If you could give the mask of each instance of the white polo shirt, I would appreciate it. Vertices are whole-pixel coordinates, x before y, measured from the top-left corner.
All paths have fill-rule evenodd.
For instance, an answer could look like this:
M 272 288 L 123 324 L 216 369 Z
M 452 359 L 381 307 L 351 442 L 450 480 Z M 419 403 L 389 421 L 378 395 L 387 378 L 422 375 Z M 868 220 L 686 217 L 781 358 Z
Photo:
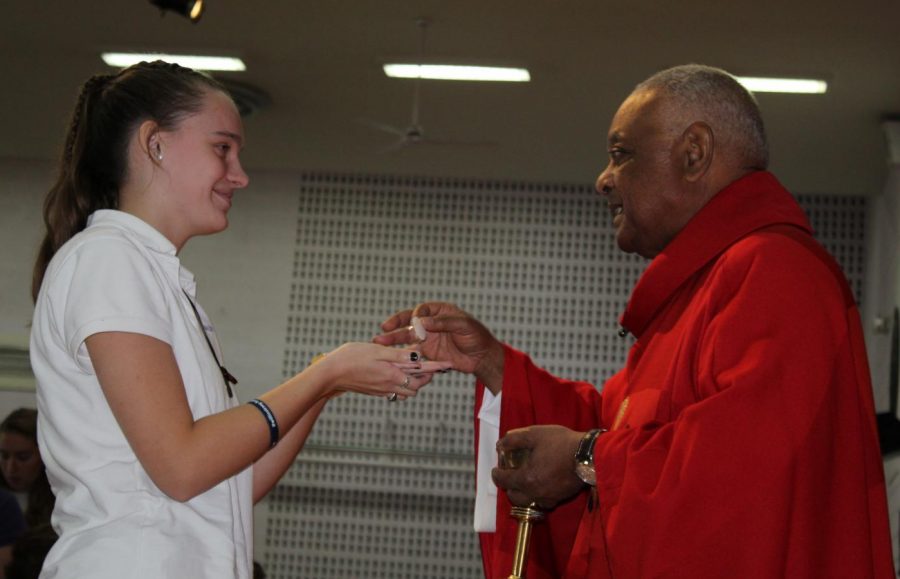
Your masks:
M 67 242 L 56 254 L 48 267 L 36 304 L 31 340 L 31 361 L 37 381 L 39 445 L 53 491 L 57 497 L 52 522 L 60 537 L 46 559 L 41 578 L 157 579 L 166 578 L 250 579 L 252 572 L 252 475 L 251 468 L 184 503 L 171 499 L 155 486 L 131 449 L 107 404 L 83 341 L 92 334 L 113 330 L 148 335 L 171 344 L 183 379 L 190 408 L 195 420 L 237 405 L 237 398 L 229 398 L 220 372 L 184 292 L 196 303 L 194 275 L 181 266 L 174 246 L 163 235 L 137 217 L 120 211 L 99 210 L 89 218 L 87 228 Z M 219 349 L 212 326 L 200 310 L 213 346 Z

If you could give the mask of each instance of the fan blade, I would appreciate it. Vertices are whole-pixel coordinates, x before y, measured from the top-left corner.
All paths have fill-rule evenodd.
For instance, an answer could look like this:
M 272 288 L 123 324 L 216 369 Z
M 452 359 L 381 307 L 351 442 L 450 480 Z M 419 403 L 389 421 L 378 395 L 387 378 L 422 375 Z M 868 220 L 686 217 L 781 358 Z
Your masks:
M 396 141 L 390 145 L 381 149 L 376 152 L 377 154 L 384 155 L 394 153 L 399 151 L 407 147 L 412 143 L 408 139 L 404 137 Z
M 479 147 L 495 148 L 499 146 L 499 142 L 493 141 L 465 140 L 443 139 L 423 138 L 415 144 L 423 144 L 441 146 Z
M 406 130 L 382 122 L 364 118 L 358 118 L 356 122 L 367 126 L 370 128 L 391 134 L 402 137 L 406 135 Z

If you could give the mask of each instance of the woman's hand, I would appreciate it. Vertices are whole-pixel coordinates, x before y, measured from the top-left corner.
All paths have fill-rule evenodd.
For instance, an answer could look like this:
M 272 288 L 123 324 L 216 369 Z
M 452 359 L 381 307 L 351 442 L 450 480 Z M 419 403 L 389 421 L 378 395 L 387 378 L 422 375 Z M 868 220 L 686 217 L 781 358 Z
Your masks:
M 455 370 L 473 374 L 495 394 L 501 390 L 504 359 L 503 346 L 482 323 L 455 305 L 443 302 L 427 302 L 410 309 L 396 313 L 381 324 L 383 334 L 375 337 L 374 342 L 385 345 L 417 344 L 417 348 L 428 358 L 449 361 Z
M 396 393 L 396 399 L 402 400 L 415 396 L 420 388 L 429 382 L 433 373 L 446 371 L 452 368 L 452 363 L 440 361 L 426 361 L 417 350 L 409 348 L 404 349 L 388 347 L 371 343 L 347 343 L 327 354 L 314 365 L 316 369 L 323 372 L 332 394 L 350 391 L 375 396 L 388 397 Z

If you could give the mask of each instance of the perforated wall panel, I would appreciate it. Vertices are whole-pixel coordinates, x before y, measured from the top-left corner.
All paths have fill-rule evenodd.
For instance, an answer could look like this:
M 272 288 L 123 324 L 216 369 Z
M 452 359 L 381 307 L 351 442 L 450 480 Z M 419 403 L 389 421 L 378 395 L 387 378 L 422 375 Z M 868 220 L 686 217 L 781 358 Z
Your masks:
M 646 262 L 617 250 L 607 212 L 590 185 L 551 184 L 313 173 L 302 176 L 284 370 L 285 377 L 302 369 L 315 354 L 332 349 L 347 340 L 369 340 L 387 315 L 427 299 L 456 302 L 482 320 L 501 339 L 522 350 L 556 374 L 600 384 L 622 365 L 632 340 L 618 337 L 617 319 Z M 452 373 L 438 378 L 413 400 L 396 404 L 357 395 L 346 395 L 330 402 L 294 467 L 269 498 L 265 544 L 256 546 L 269 576 L 275 579 L 481 577 L 481 563 L 471 519 L 473 504 L 472 380 Z M 862 295 L 865 204 L 861 198 L 809 196 L 801 198 L 826 246 L 846 265 L 856 295 Z
M 796 197 L 806 212 L 817 238 L 841 265 L 859 304 L 861 304 L 866 276 L 865 260 L 866 218 L 866 198 L 854 196 L 810 195 L 800 195 Z

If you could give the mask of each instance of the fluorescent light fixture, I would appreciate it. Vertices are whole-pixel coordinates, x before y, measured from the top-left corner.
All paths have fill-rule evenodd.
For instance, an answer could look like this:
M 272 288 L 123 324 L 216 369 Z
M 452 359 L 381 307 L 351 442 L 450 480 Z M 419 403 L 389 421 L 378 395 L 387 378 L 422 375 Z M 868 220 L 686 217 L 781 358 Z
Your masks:
M 161 60 L 197 70 L 210 71 L 246 71 L 246 66 L 241 59 L 234 57 L 187 55 L 182 55 L 159 53 L 140 53 L 104 52 L 100 56 L 106 64 L 110 66 L 124 68 L 142 61 L 148 61 Z
M 767 92 L 788 93 L 811 94 L 824 94 L 827 89 L 827 82 L 823 80 L 809 79 L 774 78 L 752 77 L 735 77 L 745 88 L 752 92 Z
M 431 64 L 389 63 L 382 66 L 387 76 L 394 78 L 417 78 L 437 80 L 484 81 L 517 82 L 530 82 L 529 70 L 522 68 L 475 66 Z

